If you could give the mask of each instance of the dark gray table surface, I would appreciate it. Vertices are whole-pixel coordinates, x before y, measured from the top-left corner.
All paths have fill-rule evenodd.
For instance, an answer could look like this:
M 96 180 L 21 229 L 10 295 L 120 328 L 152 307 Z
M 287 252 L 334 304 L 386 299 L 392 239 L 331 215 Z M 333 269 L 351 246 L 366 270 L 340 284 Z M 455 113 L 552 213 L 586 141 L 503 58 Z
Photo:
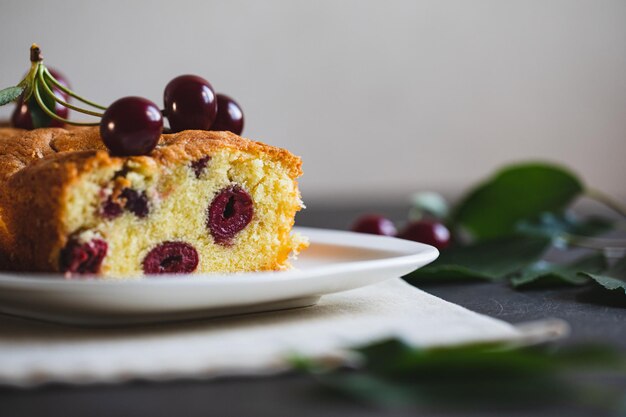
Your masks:
M 211 381 L 181 381 L 162 383 L 147 383 L 137 382 L 111 386 L 99 385 L 84 387 L 53 385 L 28 390 L 0 387 L 0 416 L 117 416 L 203 416 L 210 415 L 233 416 L 263 415 L 288 416 L 358 416 L 381 415 L 388 416 L 421 415 L 514 415 L 605 415 L 603 411 L 564 405 L 556 408 L 533 408 L 521 410 L 484 410 L 475 413 L 467 409 L 455 414 L 427 410 L 405 409 L 378 409 L 323 395 L 310 377 L 299 375 L 286 375 L 271 378 L 230 378 Z M 571 336 L 558 344 L 601 343 L 626 351 L 626 305 L 621 298 L 609 303 L 600 301 L 589 289 L 551 289 L 516 291 L 501 283 L 464 283 L 460 284 L 432 284 L 421 288 L 430 293 L 478 312 L 513 323 L 554 317 L 566 320 L 572 328 Z M 359 212 L 377 211 L 394 219 L 405 219 L 406 207 L 377 207 L 361 205 L 357 208 L 347 207 L 313 206 L 298 216 L 298 224 L 304 226 L 345 229 Z

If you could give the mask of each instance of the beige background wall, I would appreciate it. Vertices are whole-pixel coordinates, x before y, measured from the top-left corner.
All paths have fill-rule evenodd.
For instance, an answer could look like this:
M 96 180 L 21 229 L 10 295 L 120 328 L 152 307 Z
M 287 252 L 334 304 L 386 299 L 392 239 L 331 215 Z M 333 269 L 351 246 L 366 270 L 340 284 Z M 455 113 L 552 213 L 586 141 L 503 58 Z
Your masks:
M 355 198 L 403 198 L 410 190 L 435 189 L 454 194 L 506 162 L 533 157 L 559 161 L 579 171 L 590 183 L 626 200 L 626 52 L 626 0 L 364 1 L 143 1 L 0 1 L 0 86 L 15 84 L 28 66 L 28 46 L 35 41 L 41 45 L 48 64 L 65 72 L 78 92 L 105 104 L 125 95 L 141 95 L 161 103 L 163 87 L 174 75 L 196 72 L 210 80 L 218 91 L 230 93 L 242 103 L 248 121 L 244 135 L 288 148 L 304 157 L 306 172 L 301 184 L 306 199 L 339 201 Z M 0 116 L 7 116 L 7 109 L 0 109 Z

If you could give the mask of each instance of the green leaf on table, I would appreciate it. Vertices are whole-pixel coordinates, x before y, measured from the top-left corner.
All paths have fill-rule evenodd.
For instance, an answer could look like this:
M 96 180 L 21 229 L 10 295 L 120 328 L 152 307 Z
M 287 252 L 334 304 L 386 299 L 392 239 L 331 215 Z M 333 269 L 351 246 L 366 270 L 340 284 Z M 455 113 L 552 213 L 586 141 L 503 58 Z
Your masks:
M 396 339 L 392 339 L 375 343 L 355 350 L 363 358 L 360 371 L 345 372 L 340 370 L 316 376 L 316 380 L 332 392 L 366 403 L 384 406 L 394 406 L 411 404 L 460 408 L 471 406 L 493 408 L 494 404 L 517 405 L 558 403 L 566 398 L 580 399 L 578 395 L 582 387 L 578 378 L 572 378 L 572 372 L 579 370 L 590 370 L 616 372 L 622 376 L 626 358 L 618 352 L 597 346 L 578 346 L 557 351 L 545 348 L 531 348 L 511 349 L 504 343 L 469 344 L 439 348 L 422 348 L 410 346 Z
M 24 92 L 25 87 L 17 85 L 19 86 L 8 87 L 0 91 L 0 106 L 4 105 L 16 100 Z
M 417 403 L 415 392 L 408 385 L 391 381 L 376 375 L 364 372 L 356 373 L 339 373 L 326 375 L 318 378 L 323 387 L 332 392 L 363 403 L 373 404 L 384 407 L 401 407 Z
M 511 283 L 514 288 L 522 288 L 545 287 L 561 285 L 582 285 L 589 281 L 587 277 L 580 275 L 580 272 L 595 273 L 600 273 L 606 269 L 606 261 L 605 256 L 601 253 L 596 253 L 566 265 L 556 264 L 543 261 L 539 261 L 522 270 L 518 275 L 511 278 Z
M 614 291 L 618 293 L 626 295 L 626 257 L 623 257 L 607 271 L 603 274 L 582 272 L 582 275 L 590 278 L 600 286 L 600 287 L 610 291 Z
M 463 280 L 497 280 L 519 271 L 538 260 L 550 245 L 551 239 L 540 236 L 510 236 L 505 238 L 483 241 L 465 246 L 458 246 L 442 251 L 440 257 L 431 264 L 403 277 L 412 284 L 418 283 Z
M 545 163 L 524 163 L 505 168 L 489 179 L 472 190 L 458 205 L 453 215 L 453 224 L 460 227 L 477 239 L 495 238 L 513 233 L 521 220 L 533 219 L 545 212 L 561 212 L 577 197 L 584 191 L 583 185 L 576 175 L 559 166 Z

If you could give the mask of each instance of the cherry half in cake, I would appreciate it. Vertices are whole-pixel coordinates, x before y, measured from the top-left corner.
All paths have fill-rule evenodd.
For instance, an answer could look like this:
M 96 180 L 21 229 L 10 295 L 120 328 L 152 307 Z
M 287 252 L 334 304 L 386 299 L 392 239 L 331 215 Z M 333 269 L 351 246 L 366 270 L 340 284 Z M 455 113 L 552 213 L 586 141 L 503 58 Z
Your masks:
M 59 268 L 61 272 L 73 274 L 96 274 L 100 272 L 102 262 L 107 253 L 108 247 L 107 243 L 101 239 L 95 239 L 81 243 L 77 238 L 72 238 L 61 251 L 59 259 Z
M 190 273 L 195 271 L 199 260 L 197 250 L 191 245 L 184 242 L 164 242 L 151 250 L 143 260 L 143 269 L 144 273 L 149 274 L 184 273 Z
M 210 160 L 210 156 L 205 156 L 203 157 L 198 159 L 194 161 L 192 161 L 191 166 L 195 174 L 196 178 L 200 178 L 203 173 L 205 170 Z
M 227 246 L 231 244 L 234 236 L 245 228 L 249 224 L 252 219 L 254 211 L 252 198 L 245 190 L 238 185 L 232 185 L 220 191 L 210 204 L 208 212 L 207 226 L 216 243 Z
M 148 198 L 145 191 L 139 192 L 131 188 L 124 188 L 115 200 L 111 195 L 107 199 L 102 205 L 101 212 L 103 217 L 107 219 L 113 219 L 121 215 L 126 211 L 128 211 L 140 218 L 143 218 L 147 216 L 149 212 L 149 205 Z

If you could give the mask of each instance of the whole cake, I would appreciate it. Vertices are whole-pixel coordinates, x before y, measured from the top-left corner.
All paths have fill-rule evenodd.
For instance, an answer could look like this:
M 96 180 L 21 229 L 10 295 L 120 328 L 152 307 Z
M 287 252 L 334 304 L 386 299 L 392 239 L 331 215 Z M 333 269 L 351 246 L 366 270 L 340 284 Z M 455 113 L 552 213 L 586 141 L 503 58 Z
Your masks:
M 4 269 L 98 275 L 115 277 L 148 274 L 277 270 L 289 267 L 289 254 L 296 254 L 307 245 L 305 239 L 291 232 L 295 215 L 302 205 L 296 180 L 301 174 L 301 160 L 285 150 L 248 140 L 229 132 L 194 130 L 162 135 L 156 148 L 148 155 L 117 157 L 107 152 L 97 128 L 44 128 L 30 131 L 0 127 L 0 256 Z

